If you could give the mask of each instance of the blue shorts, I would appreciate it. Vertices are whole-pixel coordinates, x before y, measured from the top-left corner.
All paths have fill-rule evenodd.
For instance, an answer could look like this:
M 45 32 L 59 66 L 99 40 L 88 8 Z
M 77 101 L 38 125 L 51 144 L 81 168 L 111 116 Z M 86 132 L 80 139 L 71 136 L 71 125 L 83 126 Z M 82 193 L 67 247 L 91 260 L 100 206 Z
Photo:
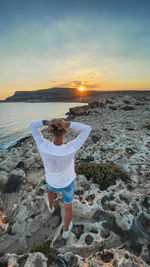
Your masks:
M 70 183 L 67 187 L 61 188 L 57 188 L 51 187 L 46 181 L 47 188 L 51 191 L 56 193 L 61 192 L 62 192 L 64 202 L 67 204 L 70 204 L 71 203 L 73 199 L 74 189 L 74 179 L 71 184 Z

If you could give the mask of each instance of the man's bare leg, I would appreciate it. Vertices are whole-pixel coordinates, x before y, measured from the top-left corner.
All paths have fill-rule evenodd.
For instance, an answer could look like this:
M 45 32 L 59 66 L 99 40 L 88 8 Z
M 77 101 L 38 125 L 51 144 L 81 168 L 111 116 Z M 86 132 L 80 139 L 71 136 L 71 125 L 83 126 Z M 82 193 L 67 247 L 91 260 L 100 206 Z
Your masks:
M 53 203 L 55 195 L 56 194 L 48 189 L 47 192 L 49 203 L 50 208 L 52 209 L 53 207 Z
M 72 218 L 72 203 L 68 204 L 64 203 L 65 214 L 64 215 L 64 231 L 68 231 L 69 225 Z

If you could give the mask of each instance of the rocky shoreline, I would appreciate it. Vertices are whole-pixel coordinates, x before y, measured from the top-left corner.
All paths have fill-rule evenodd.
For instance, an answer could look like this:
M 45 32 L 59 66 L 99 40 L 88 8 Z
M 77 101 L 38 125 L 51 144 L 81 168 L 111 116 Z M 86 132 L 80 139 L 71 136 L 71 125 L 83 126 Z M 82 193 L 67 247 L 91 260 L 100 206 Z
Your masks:
M 63 204 L 61 195 L 57 195 L 55 202 L 55 211 L 53 215 L 49 214 L 45 203 L 46 191 L 43 163 L 32 136 L 21 139 L 15 144 L 0 154 L 0 251 L 0 266 L 36 266 L 82 266 L 86 267 L 97 266 L 122 266 L 150 266 L 150 142 L 150 93 L 140 93 L 112 94 L 106 95 L 85 107 L 73 108 L 68 112 L 68 119 L 92 125 L 92 130 L 87 141 L 76 155 L 76 166 L 83 162 L 87 164 L 106 164 L 110 167 L 117 166 L 126 172 L 131 178 L 130 184 L 117 178 L 115 184 L 111 184 L 103 191 L 99 184 L 94 182 L 92 176 L 88 179 L 84 174 L 77 174 L 73 206 L 73 228 L 68 240 L 63 240 L 61 236 L 63 225 Z M 68 131 L 65 137 L 65 143 L 76 136 L 74 132 Z M 43 133 L 46 139 L 50 139 L 48 132 L 44 128 Z

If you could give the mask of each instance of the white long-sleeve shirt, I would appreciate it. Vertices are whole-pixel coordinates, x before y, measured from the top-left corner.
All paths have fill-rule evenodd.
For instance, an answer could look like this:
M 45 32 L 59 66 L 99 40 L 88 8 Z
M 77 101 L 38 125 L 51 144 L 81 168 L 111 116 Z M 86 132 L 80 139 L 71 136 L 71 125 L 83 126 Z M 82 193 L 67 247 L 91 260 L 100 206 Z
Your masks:
M 73 128 L 72 129 L 79 132 L 79 134 L 75 139 L 70 142 L 66 144 L 58 145 L 58 146 L 46 139 L 45 139 L 40 130 L 40 127 L 44 126 L 43 125 L 42 120 L 38 120 L 40 121 L 32 121 L 30 124 L 30 128 L 38 149 L 42 158 L 45 171 L 46 180 L 49 185 L 56 188 L 63 188 L 67 186 L 75 179 L 76 175 L 74 168 L 74 158 L 75 154 L 85 142 L 91 130 L 91 126 L 76 122 L 71 122 L 69 128 Z

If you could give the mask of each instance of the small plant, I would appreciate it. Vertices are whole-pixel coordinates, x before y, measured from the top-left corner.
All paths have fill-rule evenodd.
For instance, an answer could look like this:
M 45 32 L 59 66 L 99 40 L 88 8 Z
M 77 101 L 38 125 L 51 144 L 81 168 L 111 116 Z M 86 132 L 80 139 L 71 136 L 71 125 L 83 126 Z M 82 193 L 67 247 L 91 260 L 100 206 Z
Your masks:
M 108 188 L 111 185 L 115 184 L 116 180 L 119 179 L 120 179 L 126 183 L 127 182 L 129 182 L 130 178 L 128 174 L 118 166 L 114 166 L 104 163 L 99 164 L 93 163 L 86 163 L 80 162 L 76 167 L 76 173 L 84 175 L 88 180 L 92 179 L 94 183 L 96 183 L 100 185 L 100 189 L 104 190 Z
M 130 101 L 126 100 L 123 100 L 125 104 L 130 104 Z
M 131 106 L 125 106 L 121 108 L 126 111 L 135 110 L 135 108 Z
M 117 107 L 115 106 L 111 106 L 110 104 L 109 108 L 113 110 L 117 110 Z
M 144 105 L 144 103 L 138 102 L 137 102 L 134 104 L 138 106 L 139 105 Z
M 135 129 L 131 127 L 125 128 L 129 131 L 134 131 Z
M 45 242 L 34 248 L 30 250 L 30 253 L 38 252 L 42 252 L 44 254 L 48 254 L 51 258 L 52 260 L 54 257 L 54 256 L 56 253 L 57 252 L 55 248 L 50 248 L 50 241 L 46 241 L 48 242 Z

